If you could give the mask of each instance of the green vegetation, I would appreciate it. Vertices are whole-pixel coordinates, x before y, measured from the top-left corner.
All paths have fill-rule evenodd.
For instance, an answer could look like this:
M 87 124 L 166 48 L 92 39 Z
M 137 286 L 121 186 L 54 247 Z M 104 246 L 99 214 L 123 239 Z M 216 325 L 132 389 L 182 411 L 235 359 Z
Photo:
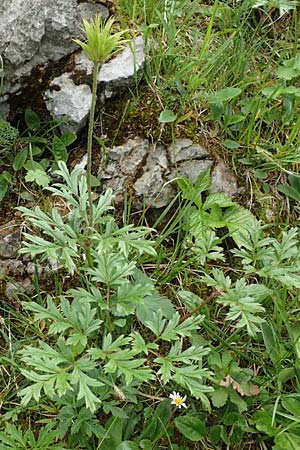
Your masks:
M 22 137 L 17 129 L 9 124 L 6 120 L 0 120 L 0 163 L 4 170 L 2 172 L 0 176 L 0 200 L 2 200 L 9 191 L 9 188 L 14 189 L 18 183 L 18 173 L 25 174 L 25 181 L 44 188 L 48 186 L 51 180 L 46 171 L 49 168 L 55 169 L 58 161 L 67 161 L 68 157 L 67 147 L 73 143 L 76 139 L 76 135 L 70 132 L 66 132 L 62 134 L 58 135 L 58 128 L 61 123 L 57 122 L 43 124 L 39 117 L 35 112 L 28 108 L 25 111 L 24 118 L 27 128 L 26 132 Z M 25 200 L 33 200 L 32 196 L 26 189 L 20 193 L 21 198 Z
M 300 439 L 300 339 L 299 314 L 300 272 L 299 193 L 300 63 L 298 48 L 300 20 L 297 1 L 208 1 L 202 3 L 190 0 L 120 0 L 119 5 L 120 21 L 124 29 L 142 31 L 149 51 L 145 72 L 148 93 L 161 108 L 156 113 L 158 130 L 169 129 L 171 138 L 187 135 L 193 129 L 195 140 L 205 140 L 240 176 L 245 194 L 240 203 L 221 193 L 211 193 L 210 172 L 203 172 L 194 183 L 184 178 L 176 179 L 177 196 L 149 228 L 147 210 L 132 215 L 127 201 L 121 214 L 114 209 L 112 190 L 91 194 L 91 165 L 89 161 L 87 176 L 78 169 L 69 170 L 67 147 L 77 138 L 70 133 L 59 134 L 56 123 L 44 125 L 32 110 L 25 111 L 26 132 L 22 133 L 4 120 L 0 120 L 0 199 L 20 181 L 36 185 L 38 194 L 32 192 L 30 200 L 38 199 L 34 208 L 27 205 L 18 208 L 27 227 L 20 253 L 29 255 L 36 264 L 35 283 L 37 292 L 30 298 L 24 294 L 10 302 L 3 298 L 1 305 L 1 391 L 0 450 L 15 449 L 50 450 L 54 449 L 121 450 L 221 450 L 298 450 Z M 38 280 L 38 265 L 50 260 L 56 268 L 47 288 Z M 120 34 L 110 34 L 111 25 L 109 21 L 109 37 L 116 36 L 116 45 L 101 57 L 90 55 L 94 62 L 103 61 L 120 43 Z M 144 98 L 137 84 L 131 103 L 139 107 Z M 87 39 L 99 24 L 96 20 L 85 24 Z M 89 139 L 90 152 L 94 119 L 92 112 Z M 128 105 L 122 117 L 124 123 L 128 118 Z

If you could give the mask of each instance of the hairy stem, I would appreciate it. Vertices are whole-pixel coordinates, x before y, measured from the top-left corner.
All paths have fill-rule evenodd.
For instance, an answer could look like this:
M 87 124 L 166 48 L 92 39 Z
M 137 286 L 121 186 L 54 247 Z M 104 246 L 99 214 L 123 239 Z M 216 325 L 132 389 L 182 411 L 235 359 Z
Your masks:
M 92 147 L 94 124 L 95 109 L 97 97 L 97 79 L 99 68 L 100 62 L 94 62 L 93 73 L 92 96 L 92 100 L 89 118 L 88 136 L 87 147 L 87 177 L 88 199 L 88 226 L 89 228 L 87 234 L 90 235 L 93 225 L 93 211 L 92 188 Z M 93 261 L 91 255 L 90 247 L 91 243 L 88 238 L 86 248 L 86 256 L 89 266 L 93 268 Z
M 97 96 L 97 79 L 99 67 L 100 63 L 95 61 L 93 69 L 93 75 L 92 96 L 92 100 L 89 119 L 88 135 L 87 148 L 87 185 L 88 189 L 89 211 L 88 218 L 89 226 L 92 227 L 93 225 L 93 214 L 92 193 L 91 183 L 92 173 L 91 174 L 92 167 L 92 145 L 94 125 L 95 108 L 96 104 Z

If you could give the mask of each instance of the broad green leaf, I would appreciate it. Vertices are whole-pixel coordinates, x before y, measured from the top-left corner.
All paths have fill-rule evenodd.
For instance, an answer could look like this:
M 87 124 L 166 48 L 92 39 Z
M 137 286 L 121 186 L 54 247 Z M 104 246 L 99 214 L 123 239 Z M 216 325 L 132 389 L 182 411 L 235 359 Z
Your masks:
M 279 67 L 277 71 L 277 77 L 286 80 L 290 80 L 294 78 L 299 76 L 300 72 L 300 59 L 298 55 L 297 56 L 286 61 L 284 61 L 283 66 Z
M 224 114 L 225 112 L 225 108 L 224 103 L 211 103 L 210 108 L 211 109 L 210 113 L 209 118 L 214 121 L 218 121 Z
M 35 182 L 40 186 L 44 187 L 44 188 L 48 186 L 51 180 L 51 179 L 46 173 L 46 172 L 40 169 L 37 169 L 33 170 L 29 170 L 26 175 L 25 177 L 25 181 L 28 182 Z
M 145 439 L 151 439 L 152 445 L 150 448 L 153 449 L 153 444 L 165 435 L 166 429 L 167 424 L 171 417 L 172 413 L 172 408 L 171 403 L 168 399 L 158 404 L 156 409 L 148 407 L 146 412 L 145 417 L 149 417 L 144 427 L 140 438 L 144 440 Z
M 285 184 L 281 184 L 277 186 L 277 190 L 282 193 L 284 194 L 292 200 L 299 202 L 300 200 L 300 191 L 289 185 Z
M 299 434 L 296 434 L 289 431 L 289 432 L 286 431 L 281 434 L 279 433 L 275 438 L 275 443 L 281 446 L 279 447 L 285 450 L 299 450 L 300 446 L 299 443 L 300 441 Z
M 224 208 L 235 205 L 235 204 L 231 199 L 231 198 L 226 195 L 222 193 L 211 193 L 204 202 L 203 207 L 204 210 L 211 208 L 216 205 L 220 207 L 220 208 Z
M 13 163 L 13 169 L 16 171 L 20 170 L 23 167 L 28 155 L 28 149 L 26 148 L 24 148 L 20 150 L 15 157 Z
M 120 443 L 116 449 L 117 450 L 138 450 L 140 449 L 139 445 L 132 441 L 124 441 Z
M 240 147 L 240 144 L 238 142 L 228 139 L 226 140 L 221 144 L 225 147 L 231 149 L 236 149 Z
M 170 123 L 175 121 L 176 119 L 176 115 L 170 110 L 166 109 L 162 111 L 159 116 L 159 122 L 162 123 Z
M 296 417 L 298 418 L 300 411 L 300 401 L 294 398 L 287 398 L 282 400 L 282 405 L 285 409 Z
M 41 155 L 41 154 L 43 151 L 43 149 L 38 146 L 34 145 L 32 145 L 31 148 L 31 152 L 32 156 L 37 156 Z
M 39 116 L 32 110 L 29 108 L 28 107 L 25 111 L 25 121 L 27 126 L 29 130 L 33 131 L 37 131 L 39 130 L 41 125 Z
M 45 146 L 48 142 L 49 141 L 45 138 L 37 136 L 30 136 L 26 137 L 22 137 L 22 142 L 29 143 L 44 144 Z
M 161 296 L 158 294 L 154 294 L 145 298 L 143 303 L 137 305 L 136 310 L 136 314 L 138 319 L 145 325 L 147 321 L 153 321 L 153 317 L 155 316 L 158 311 L 161 311 L 163 317 L 168 318 L 166 319 L 171 319 L 175 312 L 174 307 L 172 303 L 167 297 Z
M 73 133 L 69 131 L 65 131 L 60 137 L 60 140 L 63 142 L 66 147 L 72 144 L 77 138 L 77 136 Z
M 225 430 L 224 426 L 220 425 L 216 425 L 216 426 L 211 427 L 209 434 L 209 438 L 214 444 L 218 444 L 221 439 L 224 443 L 229 444 L 229 440 L 227 436 L 226 430 Z
M 122 441 L 124 423 L 125 423 L 124 419 L 123 419 L 113 416 L 109 418 L 105 424 L 106 432 L 105 439 L 101 439 L 101 447 L 99 447 L 99 449 L 104 450 L 110 450 L 118 448 L 118 447 Z
M 235 404 L 237 407 L 240 413 L 241 413 L 247 410 L 247 404 L 237 392 L 232 388 L 230 390 L 229 388 L 229 393 L 231 402 Z
M 234 114 L 233 116 L 226 120 L 226 124 L 227 126 L 236 124 L 241 122 L 245 120 L 245 116 L 240 114 Z
M 242 93 L 242 89 L 238 88 L 230 87 L 222 89 L 221 89 L 212 94 L 210 94 L 208 98 L 208 102 L 212 104 L 226 102 L 236 97 Z
M 287 367 L 283 369 L 277 374 L 277 378 L 280 383 L 285 384 L 290 380 L 295 377 L 296 373 L 295 372 L 295 368 L 293 367 Z
M 183 435 L 186 439 L 193 441 L 199 441 L 205 437 L 207 432 L 205 424 L 199 418 L 188 415 L 184 416 L 180 416 L 175 419 L 175 424 L 178 429 Z
M 66 162 L 68 158 L 68 154 L 65 143 L 58 136 L 54 136 L 52 143 L 52 152 L 54 156 L 56 161 L 62 161 Z
M 7 193 L 9 184 L 6 178 L 5 178 L 2 173 L 0 176 L 0 201 L 2 201 L 6 194 Z
M 154 289 L 153 285 L 151 283 L 145 284 L 134 284 L 129 282 L 125 283 L 117 289 L 117 295 L 112 298 L 111 302 L 111 306 L 113 313 L 119 316 L 125 316 L 129 314 L 133 314 L 138 304 L 144 304 L 144 298 L 152 293 Z
M 177 294 L 180 299 L 184 304 L 189 312 L 190 312 L 201 304 L 203 301 L 198 295 L 194 293 L 189 291 L 182 290 L 177 293 Z
M 211 398 L 212 402 L 215 407 L 219 408 L 223 406 L 224 406 L 227 401 L 228 397 L 228 391 L 226 388 L 222 387 L 219 387 L 215 389 L 216 390 L 212 393 Z
M 20 194 L 20 196 L 23 200 L 28 201 L 34 201 L 34 197 L 30 192 L 26 191 L 22 191 Z
M 32 170 L 44 170 L 43 166 L 39 162 L 29 159 L 28 159 L 24 165 L 24 167 L 27 171 Z

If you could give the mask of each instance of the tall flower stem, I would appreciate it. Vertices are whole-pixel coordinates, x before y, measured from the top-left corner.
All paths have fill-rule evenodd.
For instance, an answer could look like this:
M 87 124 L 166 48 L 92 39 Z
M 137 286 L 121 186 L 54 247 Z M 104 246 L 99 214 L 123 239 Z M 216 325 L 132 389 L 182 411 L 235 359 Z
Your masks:
M 92 96 L 92 100 L 89 118 L 88 136 L 87 147 L 87 177 L 88 197 L 89 205 L 88 220 L 90 229 L 93 225 L 93 214 L 92 191 L 92 170 L 91 172 L 92 166 L 92 143 L 93 139 L 94 123 L 95 109 L 97 97 L 97 80 L 100 63 L 99 61 L 94 62 L 93 71 Z
M 88 197 L 87 220 L 88 230 L 87 228 L 86 255 L 89 267 L 93 267 L 93 259 L 91 253 L 91 235 L 93 228 L 94 217 L 92 193 L 92 148 L 94 125 L 95 108 L 97 97 L 97 78 L 100 65 L 108 59 L 115 53 L 122 48 L 126 41 L 122 37 L 125 31 L 113 33 L 112 28 L 114 20 L 110 18 L 105 23 L 101 21 L 100 15 L 89 21 L 83 19 L 83 30 L 85 34 L 86 41 L 84 42 L 78 39 L 73 39 L 82 49 L 89 60 L 93 62 L 92 102 L 90 111 L 88 132 L 87 151 L 87 181 Z

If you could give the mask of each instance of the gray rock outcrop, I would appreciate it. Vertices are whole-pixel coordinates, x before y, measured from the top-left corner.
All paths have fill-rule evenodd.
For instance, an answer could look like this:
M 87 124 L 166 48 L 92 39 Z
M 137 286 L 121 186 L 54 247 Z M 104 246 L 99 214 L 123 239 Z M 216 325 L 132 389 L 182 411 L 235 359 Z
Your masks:
M 0 282 L 7 298 L 12 299 L 17 295 L 21 293 L 25 293 L 29 295 L 35 292 L 35 288 L 33 280 L 37 273 L 40 281 L 47 279 L 51 271 L 53 271 L 49 264 L 39 266 L 28 260 L 28 255 L 19 255 L 18 251 L 21 246 L 22 225 L 13 220 L 3 225 L 0 226 Z
M 89 80 L 90 85 L 93 67 L 93 63 L 86 57 L 83 51 L 75 55 L 75 66 L 72 72 L 65 73 L 51 81 L 50 85 L 50 89 L 45 92 L 44 96 L 48 111 L 54 115 L 55 119 L 59 120 L 64 119 L 64 123 L 61 127 L 63 131 L 67 130 L 77 133 L 83 127 L 87 120 L 91 104 L 91 91 L 90 86 L 85 83 L 76 84 L 71 80 L 79 74 L 81 79 Z M 99 71 L 98 78 L 98 85 L 100 93 L 100 101 L 104 102 L 105 100 L 122 94 L 129 88 L 134 86 L 135 82 L 140 80 L 145 61 L 144 42 L 142 36 L 138 36 L 137 38 L 130 41 L 121 52 L 116 55 L 108 62 L 103 64 Z
M 98 4 L 82 3 L 78 4 L 76 0 L 1 0 L 0 5 L 0 50 L 4 63 L 4 85 L 2 101 L 8 99 L 8 94 L 15 93 L 34 81 L 29 77 L 32 69 L 38 65 L 46 65 L 49 60 L 57 61 L 71 53 L 79 47 L 71 39 L 80 35 L 80 29 L 83 17 L 88 19 L 95 14 L 99 14 L 105 19 L 109 14 L 108 10 L 102 5 Z
M 214 162 L 208 151 L 202 146 L 194 143 L 189 139 L 179 139 L 173 144 L 168 147 L 150 144 L 148 140 L 137 138 L 129 140 L 123 145 L 111 149 L 108 153 L 108 161 L 102 177 L 103 184 L 110 187 L 114 190 L 116 203 L 123 201 L 125 188 L 129 189 L 134 196 L 134 203 L 138 208 L 143 206 L 155 208 L 161 208 L 167 206 L 174 198 L 176 194 L 176 185 L 172 182 L 178 177 L 185 177 L 194 182 L 203 171 L 211 168 L 212 180 L 212 192 L 223 192 L 232 198 L 239 193 L 236 179 L 223 162 Z
M 48 110 L 55 119 L 63 122 L 60 127 L 64 133 L 64 131 L 70 131 L 76 133 L 84 126 L 88 117 L 91 106 L 92 99 L 92 95 L 90 86 L 86 84 L 81 84 L 77 86 L 70 77 L 71 73 L 65 73 L 58 77 L 57 77 L 50 83 L 50 87 L 55 87 L 56 89 L 46 91 L 44 98 L 46 102 L 46 106 Z

